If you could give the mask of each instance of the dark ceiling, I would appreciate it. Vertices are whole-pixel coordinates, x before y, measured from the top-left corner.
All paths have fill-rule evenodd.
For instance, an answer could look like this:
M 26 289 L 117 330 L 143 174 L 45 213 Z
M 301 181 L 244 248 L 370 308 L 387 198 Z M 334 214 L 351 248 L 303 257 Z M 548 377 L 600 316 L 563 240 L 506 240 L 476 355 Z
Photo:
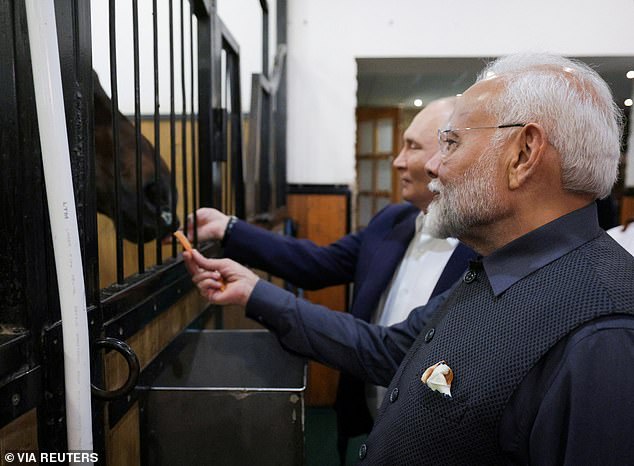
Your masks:
M 461 93 L 474 82 L 477 74 L 490 59 L 469 57 L 461 58 L 435 58 L 371 58 L 357 59 L 358 71 L 358 88 L 357 92 L 358 106 L 387 107 L 399 106 L 404 107 L 414 107 L 414 99 L 422 99 L 423 105 L 436 98 Z M 624 109 L 624 100 L 632 97 L 634 80 L 626 78 L 626 72 L 634 69 L 634 57 L 574 57 L 593 66 L 610 85 L 617 104 Z

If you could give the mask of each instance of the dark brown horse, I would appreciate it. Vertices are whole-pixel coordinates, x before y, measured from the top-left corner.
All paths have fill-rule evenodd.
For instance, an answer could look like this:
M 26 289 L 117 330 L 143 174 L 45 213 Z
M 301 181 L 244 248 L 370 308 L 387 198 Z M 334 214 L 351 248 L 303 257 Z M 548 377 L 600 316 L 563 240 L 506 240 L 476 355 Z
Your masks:
M 160 165 L 156 167 L 154 149 L 150 142 L 141 134 L 140 142 L 142 193 L 140 234 L 142 238 L 137 238 L 137 208 L 135 127 L 132 122 L 117 110 L 120 155 L 119 206 L 122 236 L 126 239 L 135 242 L 146 242 L 158 237 L 162 238 L 178 228 L 179 221 L 175 213 L 171 212 L 172 198 L 178 195 L 171 190 L 170 171 L 161 158 Z M 112 102 L 100 84 L 97 74 L 93 72 L 94 90 L 97 204 L 97 210 L 115 221 L 115 190 L 114 147 L 112 121 Z M 158 170 L 158 183 L 155 178 L 155 170 Z

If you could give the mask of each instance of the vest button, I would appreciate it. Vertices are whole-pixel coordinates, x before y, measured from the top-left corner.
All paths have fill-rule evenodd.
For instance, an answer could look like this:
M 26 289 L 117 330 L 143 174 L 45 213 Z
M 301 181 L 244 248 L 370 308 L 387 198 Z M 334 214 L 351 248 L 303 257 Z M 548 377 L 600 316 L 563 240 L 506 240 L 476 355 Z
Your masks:
M 432 328 L 426 333 L 425 338 L 425 342 L 428 343 L 431 341 L 435 334 L 435 330 L 436 329 Z
M 477 277 L 477 273 L 476 272 L 472 270 L 468 270 L 465 274 L 463 280 L 464 282 L 468 284 L 473 282 L 476 278 Z
M 367 451 L 367 447 L 365 443 L 360 446 L 358 454 L 359 459 L 362 460 L 366 457 Z
M 390 402 L 394 403 L 398 398 L 399 391 L 398 388 L 394 388 L 391 393 L 389 398 Z

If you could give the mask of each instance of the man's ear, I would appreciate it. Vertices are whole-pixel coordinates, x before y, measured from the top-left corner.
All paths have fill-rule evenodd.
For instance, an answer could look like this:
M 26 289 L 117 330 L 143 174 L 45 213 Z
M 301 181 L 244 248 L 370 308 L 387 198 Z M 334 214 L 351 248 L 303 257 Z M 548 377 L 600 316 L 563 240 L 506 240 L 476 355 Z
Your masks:
M 508 175 L 509 189 L 513 190 L 519 188 L 531 178 L 541 163 L 546 152 L 547 141 L 544 129 L 541 125 L 534 123 L 530 123 L 523 127 L 515 139 L 512 147 L 513 153 L 508 166 Z

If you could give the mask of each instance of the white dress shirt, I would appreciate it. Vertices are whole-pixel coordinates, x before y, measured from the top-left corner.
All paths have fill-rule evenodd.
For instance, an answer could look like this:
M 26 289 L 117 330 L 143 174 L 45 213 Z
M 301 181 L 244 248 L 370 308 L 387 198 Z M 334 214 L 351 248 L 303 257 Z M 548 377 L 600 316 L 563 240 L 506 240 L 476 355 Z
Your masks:
M 416 231 L 401 262 L 395 272 L 390 284 L 383 293 L 376 311 L 371 322 L 384 326 L 392 325 L 404 321 L 413 309 L 427 303 L 446 265 L 458 244 L 458 240 L 453 238 L 441 239 L 435 238 L 426 233 L 424 226 L 424 212 L 416 218 Z M 366 385 L 366 399 L 371 413 L 376 417 L 376 411 L 380 406 L 386 392 L 386 388 L 378 386 Z
M 416 231 L 401 262 L 396 271 L 388 288 L 384 291 L 373 319 L 374 323 L 384 326 L 388 326 L 405 320 L 413 308 L 427 303 L 450 257 L 458 244 L 458 240 L 453 238 L 441 239 L 435 238 L 426 233 L 424 226 L 424 214 L 420 213 L 416 219 Z
M 618 226 L 610 229 L 606 232 L 621 245 L 625 249 L 632 255 L 634 256 L 634 223 L 629 225 L 625 231 L 623 231 L 623 226 Z

